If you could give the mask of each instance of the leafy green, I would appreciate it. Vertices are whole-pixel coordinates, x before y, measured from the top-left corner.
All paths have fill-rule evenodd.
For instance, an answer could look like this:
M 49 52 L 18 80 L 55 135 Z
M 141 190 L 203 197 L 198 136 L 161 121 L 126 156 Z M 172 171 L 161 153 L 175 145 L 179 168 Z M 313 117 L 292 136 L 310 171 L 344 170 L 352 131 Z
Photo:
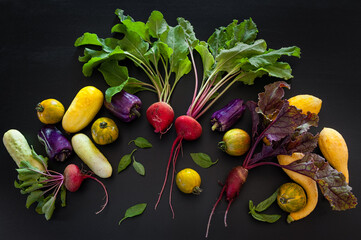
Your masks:
M 145 169 L 143 165 L 135 160 L 134 156 L 133 159 L 133 167 L 138 174 L 144 176 L 145 174 Z
M 133 217 L 140 215 L 145 211 L 147 204 L 145 203 L 139 203 L 141 204 L 137 204 L 131 207 L 126 210 L 125 215 L 119 222 L 118 224 L 120 225 L 125 219 Z
M 198 41 L 195 37 L 191 24 L 187 21 L 181 18 L 178 19 L 178 25 L 174 26 L 169 26 L 164 18 L 162 13 L 158 11 L 153 11 L 146 22 L 136 21 L 129 16 L 125 15 L 123 10 L 118 9 L 114 12 L 118 16 L 119 22 L 112 27 L 111 32 L 122 36 L 119 39 L 114 37 L 104 39 L 93 33 L 87 32 L 75 40 L 75 47 L 84 47 L 84 55 L 79 57 L 79 62 L 84 62 L 83 69 L 84 76 L 91 76 L 94 69 L 98 68 L 103 75 L 105 80 L 111 88 L 112 94 L 108 95 L 108 99 L 122 89 L 131 93 L 135 93 L 139 91 L 148 90 L 156 92 L 160 101 L 169 102 L 172 93 L 176 85 L 182 76 L 190 72 L 191 68 L 191 63 L 188 58 L 189 50 L 188 40 L 192 39 L 193 48 Z M 119 65 L 119 62 L 126 58 L 133 61 L 135 65 L 143 70 L 149 78 L 150 82 L 142 81 L 129 77 L 126 67 Z M 171 83 L 170 78 L 173 72 L 175 76 L 175 81 Z
M 204 153 L 190 153 L 191 157 L 195 163 L 199 166 L 203 168 L 208 168 L 213 165 L 217 163 L 219 161 L 217 160 L 214 162 L 212 162 L 211 157 L 208 155 Z
M 138 149 L 134 149 L 130 154 L 127 154 L 122 157 L 118 165 L 118 173 L 119 173 L 128 167 L 131 162 L 132 157 L 133 153 Z
M 146 139 L 142 137 L 138 137 L 134 140 L 131 140 L 128 144 L 128 145 L 132 143 L 133 141 L 135 145 L 140 148 L 151 148 L 152 146 L 152 144 Z
M 264 211 L 267 209 L 274 203 L 277 198 L 277 192 L 279 191 L 275 191 L 272 195 L 263 201 L 261 202 L 256 206 L 255 207 L 252 200 L 249 200 L 249 212 L 255 220 L 271 223 L 277 222 L 276 221 L 282 216 L 277 214 L 268 215 L 270 214 L 265 214 L 259 213 Z

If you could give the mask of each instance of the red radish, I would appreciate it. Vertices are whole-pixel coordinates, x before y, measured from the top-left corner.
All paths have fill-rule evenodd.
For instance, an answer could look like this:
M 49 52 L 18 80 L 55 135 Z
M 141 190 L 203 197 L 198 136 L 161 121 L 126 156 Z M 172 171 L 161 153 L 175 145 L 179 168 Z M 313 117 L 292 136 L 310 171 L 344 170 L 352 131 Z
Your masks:
M 228 200 L 228 204 L 224 217 L 224 223 L 226 227 L 227 225 L 227 216 L 230 206 L 235 198 L 237 197 L 239 193 L 241 188 L 246 181 L 248 174 L 248 170 L 242 166 L 235 166 L 229 173 L 224 186 L 223 187 L 218 199 L 217 200 L 213 207 L 210 215 L 209 218 L 207 226 L 206 237 L 208 237 L 208 234 L 211 220 L 214 213 L 216 207 L 222 198 L 225 191 L 226 197 L 227 202 Z
M 191 141 L 198 139 L 201 136 L 202 132 L 202 128 L 198 121 L 196 120 L 192 117 L 185 115 L 178 117 L 175 122 L 175 126 L 177 134 L 177 136 L 182 136 L 184 140 Z
M 167 131 L 170 127 L 174 119 L 174 113 L 173 109 L 168 103 L 160 101 L 160 102 L 153 103 L 147 110 L 146 113 L 147 119 L 150 124 L 155 128 L 154 132 L 163 134 L 167 132 Z
M 88 179 L 86 178 L 92 179 L 96 181 L 103 187 L 105 194 L 106 201 L 102 207 L 96 214 L 100 213 L 106 206 L 108 202 L 108 194 L 106 189 L 103 183 L 92 175 L 80 170 L 78 166 L 74 164 L 70 164 L 65 168 L 64 173 L 64 184 L 66 188 L 68 191 L 73 192 L 77 191 L 80 187 L 84 179 Z

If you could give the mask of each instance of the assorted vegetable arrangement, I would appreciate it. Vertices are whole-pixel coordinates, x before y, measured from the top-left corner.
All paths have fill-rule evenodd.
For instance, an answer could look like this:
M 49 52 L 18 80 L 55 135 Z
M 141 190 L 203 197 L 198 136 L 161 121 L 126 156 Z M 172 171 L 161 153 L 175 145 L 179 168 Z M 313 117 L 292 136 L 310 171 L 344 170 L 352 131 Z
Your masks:
M 36 203 L 35 211 L 49 220 L 52 216 L 59 195 L 62 207 L 66 207 L 66 191 L 75 192 L 79 189 L 84 179 L 93 179 L 101 185 L 105 193 L 105 201 L 97 215 L 108 205 L 108 193 L 106 187 L 95 175 L 101 178 L 110 178 L 114 172 L 112 166 L 99 148 L 105 145 L 114 143 L 119 137 L 119 130 L 115 120 L 105 117 L 94 118 L 103 106 L 119 120 L 128 123 L 140 117 L 141 99 L 133 94 L 145 90 L 157 93 L 158 101 L 147 108 L 146 118 L 160 136 L 167 132 L 173 124 L 174 112 L 170 104 L 171 96 L 182 77 L 194 69 L 194 89 L 191 101 L 186 113 L 176 118 L 174 125 L 177 136 L 172 145 L 162 186 L 155 207 L 159 205 L 170 172 L 171 176 L 169 203 L 173 218 L 172 193 L 174 181 L 180 192 L 199 195 L 202 191 L 200 174 L 192 168 L 186 168 L 176 173 L 176 163 L 184 141 L 194 141 L 200 138 L 204 129 L 198 121 L 235 82 L 252 85 L 255 79 L 265 75 L 285 80 L 293 78 L 290 64 L 279 60 L 283 56 L 300 57 L 300 49 L 296 47 L 285 47 L 277 50 L 268 48 L 264 39 L 257 39 L 258 30 L 252 18 L 239 22 L 235 20 L 227 26 L 216 29 L 206 42 L 197 39 L 190 22 L 182 18 L 177 18 L 177 26 L 169 26 L 160 11 L 153 11 L 146 22 L 136 21 L 118 8 L 115 13 L 120 21 L 111 29 L 113 37 L 101 38 L 93 33 L 86 32 L 76 40 L 75 47 L 84 46 L 84 55 L 78 59 L 84 63 L 82 71 L 85 76 L 91 76 L 95 68 L 100 71 L 109 87 L 104 93 L 93 86 L 86 86 L 79 91 L 67 109 L 57 100 L 51 98 L 42 101 L 36 107 L 37 117 L 44 124 L 36 136 L 44 147 L 47 157 L 37 154 L 19 130 L 11 129 L 4 133 L 3 142 L 8 152 L 17 165 L 18 178 L 14 185 L 23 194 L 28 194 L 26 208 Z M 230 170 L 208 218 L 206 237 L 209 233 L 211 220 L 217 206 L 225 195 L 228 204 L 224 216 L 224 223 L 227 227 L 227 216 L 231 205 L 238 195 L 251 170 L 260 166 L 269 165 L 282 168 L 292 181 L 281 185 L 271 196 L 256 205 L 250 200 L 248 204 L 250 215 L 257 220 L 274 224 L 282 215 L 264 213 L 275 201 L 282 210 L 288 213 L 287 222 L 291 223 L 306 217 L 314 210 L 318 203 L 319 191 L 328 201 L 333 210 L 345 210 L 355 208 L 358 200 L 349 187 L 348 152 L 346 142 L 340 133 L 334 129 L 325 127 L 320 133 L 312 134 L 309 128 L 318 126 L 322 100 L 314 96 L 305 94 L 295 96 L 287 100 L 284 96 L 284 89 L 291 86 L 282 80 L 266 85 L 264 92 L 258 94 L 258 102 L 251 101 L 245 102 L 239 98 L 234 99 L 212 114 L 210 131 L 225 132 L 218 146 L 224 153 L 244 161 Z M 135 159 L 135 152 L 140 149 L 148 149 L 154 146 L 142 136 L 129 141 L 127 145 L 137 147 L 120 158 L 117 169 L 118 174 L 132 165 L 137 174 L 146 177 L 146 171 L 143 164 Z M 65 162 L 76 154 L 91 171 L 80 169 L 76 164 L 68 164 L 62 173 L 48 169 L 48 159 L 57 162 Z M 197 152 L 189 155 L 197 166 L 205 169 L 218 164 L 218 159 L 213 161 L 208 154 Z M 127 67 L 119 64 L 126 59 L 130 60 L 146 74 L 149 81 L 142 81 L 129 76 Z M 145 211 L 148 203 L 139 203 L 127 209 L 119 225 L 126 219 L 140 215 Z M 247 109 L 252 115 L 252 129 L 248 132 L 234 126 Z M 193 53 L 197 53 L 202 61 L 203 75 L 199 78 Z M 81 131 L 90 125 L 91 138 Z M 323 157 L 313 152 L 316 147 L 320 147 Z

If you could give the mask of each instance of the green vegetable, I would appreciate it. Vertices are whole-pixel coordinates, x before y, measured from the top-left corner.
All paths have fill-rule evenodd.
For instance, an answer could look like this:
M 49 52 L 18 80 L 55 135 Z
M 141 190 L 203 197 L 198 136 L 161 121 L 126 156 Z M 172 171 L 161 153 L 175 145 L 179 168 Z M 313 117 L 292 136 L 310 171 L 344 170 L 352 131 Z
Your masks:
M 195 163 L 199 166 L 203 168 L 208 168 L 213 165 L 217 163 L 218 162 L 218 158 L 215 162 L 212 162 L 211 157 L 208 155 L 204 153 L 190 153 L 191 157 Z
M 188 22 L 184 20 L 179 22 L 175 27 L 169 26 L 160 11 L 153 11 L 149 17 L 147 22 L 136 21 L 129 16 L 124 15 L 124 11 L 118 8 L 115 12 L 119 19 L 119 23 L 113 26 L 111 30 L 112 33 L 120 33 L 123 37 L 119 39 L 112 37 L 103 39 L 99 37 L 94 33 L 85 33 L 74 42 L 75 47 L 85 46 L 84 55 L 79 57 L 79 62 L 84 62 L 83 69 L 84 76 L 91 76 L 94 69 L 99 66 L 99 69 L 108 85 L 112 88 L 112 95 L 119 91 L 124 90 L 130 93 L 135 93 L 139 91 L 146 90 L 152 91 L 157 93 L 159 101 L 169 103 L 172 92 L 182 76 L 190 72 L 191 68 L 191 62 L 188 57 L 189 51 L 187 40 L 191 34 L 192 28 Z M 119 61 L 128 59 L 134 62 L 135 65 L 143 70 L 150 80 L 150 83 L 140 81 L 136 79 L 129 77 L 127 68 L 119 65 Z M 174 72 L 174 82 L 169 80 Z M 128 80 L 125 86 L 121 85 Z M 105 96 L 109 99 L 111 96 Z
M 145 174 L 145 169 L 143 165 L 135 160 L 134 156 L 133 159 L 133 167 L 138 174 L 144 176 Z
M 131 160 L 133 153 L 138 149 L 134 149 L 130 154 L 127 154 L 122 157 L 118 165 L 118 173 L 119 173 L 128 167 L 131 162 Z
M 141 204 L 137 204 L 127 209 L 125 213 L 125 216 L 120 220 L 118 224 L 120 225 L 122 221 L 123 221 L 128 218 L 137 216 L 142 214 L 146 208 L 147 204 L 145 203 L 139 203 Z
M 262 212 L 269 208 L 275 201 L 277 198 L 277 191 L 276 191 L 268 198 L 261 202 L 256 206 L 255 207 L 252 200 L 249 200 L 249 212 L 255 220 L 271 223 L 272 223 L 276 222 L 281 216 L 282 215 L 272 214 L 274 215 L 264 214 L 259 213 Z
M 128 144 L 128 145 L 132 143 L 133 141 L 135 145 L 140 148 L 151 148 L 152 146 L 152 144 L 146 139 L 142 137 L 138 137 L 134 140 L 131 140 Z

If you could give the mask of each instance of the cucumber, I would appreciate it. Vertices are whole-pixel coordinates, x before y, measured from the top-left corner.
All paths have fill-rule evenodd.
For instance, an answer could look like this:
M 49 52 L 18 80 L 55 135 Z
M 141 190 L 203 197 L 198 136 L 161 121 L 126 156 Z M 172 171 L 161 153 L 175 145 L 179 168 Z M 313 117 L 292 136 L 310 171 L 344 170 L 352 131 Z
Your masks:
M 33 158 L 31 149 L 27 141 L 22 133 L 15 129 L 11 129 L 4 133 L 3 138 L 3 142 L 8 152 L 19 168 L 21 160 L 22 161 L 27 161 L 33 166 L 41 170 L 41 171 L 45 171 L 44 167 L 40 162 Z

